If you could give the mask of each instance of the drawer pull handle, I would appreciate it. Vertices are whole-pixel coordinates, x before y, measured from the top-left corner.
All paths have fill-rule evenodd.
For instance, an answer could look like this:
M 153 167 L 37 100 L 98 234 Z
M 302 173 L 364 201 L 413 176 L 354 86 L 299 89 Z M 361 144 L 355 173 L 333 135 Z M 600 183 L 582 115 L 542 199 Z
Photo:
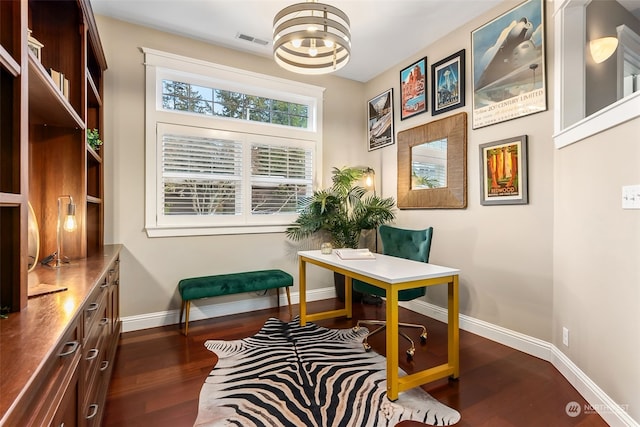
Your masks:
M 103 372 L 109 367 L 109 361 L 107 360 L 103 361 L 102 361 L 100 368 L 100 371 Z
M 98 308 L 99 304 L 97 303 L 90 303 L 86 310 L 88 312 L 96 311 Z
M 100 326 L 104 326 L 108 324 L 109 323 L 109 319 L 107 318 L 102 318 L 100 321 Z
M 65 343 L 64 347 L 62 348 L 69 347 L 69 349 L 60 353 L 59 352 L 59 357 L 66 357 L 71 355 L 75 353 L 77 350 L 79 346 L 79 341 L 71 341 L 73 342 L 69 342 Z
M 88 410 L 89 408 L 89 413 L 86 417 L 87 420 L 90 420 L 96 416 L 98 412 L 98 409 L 99 405 L 97 404 L 90 404 Z
M 94 360 L 99 354 L 99 349 L 95 349 L 95 348 L 88 351 L 86 359 L 88 361 Z

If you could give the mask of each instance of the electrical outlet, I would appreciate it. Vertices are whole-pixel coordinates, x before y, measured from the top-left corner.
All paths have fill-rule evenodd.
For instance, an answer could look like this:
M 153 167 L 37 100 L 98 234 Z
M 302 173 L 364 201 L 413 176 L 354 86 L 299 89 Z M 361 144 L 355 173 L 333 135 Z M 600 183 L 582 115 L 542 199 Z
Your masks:
M 568 328 L 564 327 L 562 329 L 562 341 L 564 345 L 568 347 L 569 345 L 569 332 Z
M 622 209 L 640 209 L 640 185 L 629 185 L 622 187 Z

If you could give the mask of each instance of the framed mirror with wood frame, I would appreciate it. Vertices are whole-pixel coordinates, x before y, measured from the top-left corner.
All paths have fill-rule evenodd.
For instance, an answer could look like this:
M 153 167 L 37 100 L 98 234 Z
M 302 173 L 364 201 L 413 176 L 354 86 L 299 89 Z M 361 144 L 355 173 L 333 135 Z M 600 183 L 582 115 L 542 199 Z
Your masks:
M 399 132 L 397 141 L 398 151 L 398 197 L 397 204 L 400 209 L 453 209 L 467 208 L 467 113 L 462 112 Z

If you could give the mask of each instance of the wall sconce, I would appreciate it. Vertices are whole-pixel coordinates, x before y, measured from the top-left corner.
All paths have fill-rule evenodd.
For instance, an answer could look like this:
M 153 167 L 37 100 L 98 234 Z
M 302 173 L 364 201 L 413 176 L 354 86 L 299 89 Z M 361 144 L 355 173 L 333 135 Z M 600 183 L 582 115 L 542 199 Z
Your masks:
M 375 172 L 372 168 L 368 167 L 364 167 L 363 170 L 363 175 L 364 185 L 367 190 L 372 191 L 373 191 L 375 195 Z
M 373 192 L 374 197 L 376 195 L 375 182 L 375 170 L 367 166 L 364 166 L 359 169 L 362 171 L 362 180 L 364 184 L 364 188 L 369 191 Z M 376 227 L 374 239 L 375 241 L 375 252 L 378 253 L 378 236 L 377 227 Z
M 62 251 L 63 241 L 62 231 L 72 232 L 77 229 L 77 224 L 75 216 L 76 210 L 76 206 L 73 201 L 73 198 L 69 195 L 58 196 L 57 202 L 58 206 L 57 237 L 57 249 L 54 267 L 58 268 L 61 267 L 63 262 L 69 262 L 67 261 L 63 261 Z M 70 200 L 69 203 L 65 205 L 65 213 L 63 216 L 63 209 L 62 200 L 66 199 Z
M 615 51 L 618 45 L 618 39 L 615 37 L 605 37 L 589 41 L 589 47 L 591 55 L 595 63 L 601 63 L 608 59 Z

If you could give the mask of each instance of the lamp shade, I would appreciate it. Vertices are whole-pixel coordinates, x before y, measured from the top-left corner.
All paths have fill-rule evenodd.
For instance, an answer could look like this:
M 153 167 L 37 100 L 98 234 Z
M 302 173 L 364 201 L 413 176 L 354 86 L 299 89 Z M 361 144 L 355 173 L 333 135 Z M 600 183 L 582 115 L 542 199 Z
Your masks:
M 591 40 L 589 44 L 590 52 L 593 59 L 597 64 L 603 62 L 611 56 L 615 51 L 618 45 L 618 39 L 615 37 L 603 37 L 595 40 Z
M 332 6 L 315 2 L 307 2 L 294 4 L 281 10 L 275 17 L 273 23 L 273 47 L 274 59 L 281 67 L 290 71 L 302 74 L 325 74 L 339 70 L 349 62 L 351 49 L 350 22 L 346 14 Z

